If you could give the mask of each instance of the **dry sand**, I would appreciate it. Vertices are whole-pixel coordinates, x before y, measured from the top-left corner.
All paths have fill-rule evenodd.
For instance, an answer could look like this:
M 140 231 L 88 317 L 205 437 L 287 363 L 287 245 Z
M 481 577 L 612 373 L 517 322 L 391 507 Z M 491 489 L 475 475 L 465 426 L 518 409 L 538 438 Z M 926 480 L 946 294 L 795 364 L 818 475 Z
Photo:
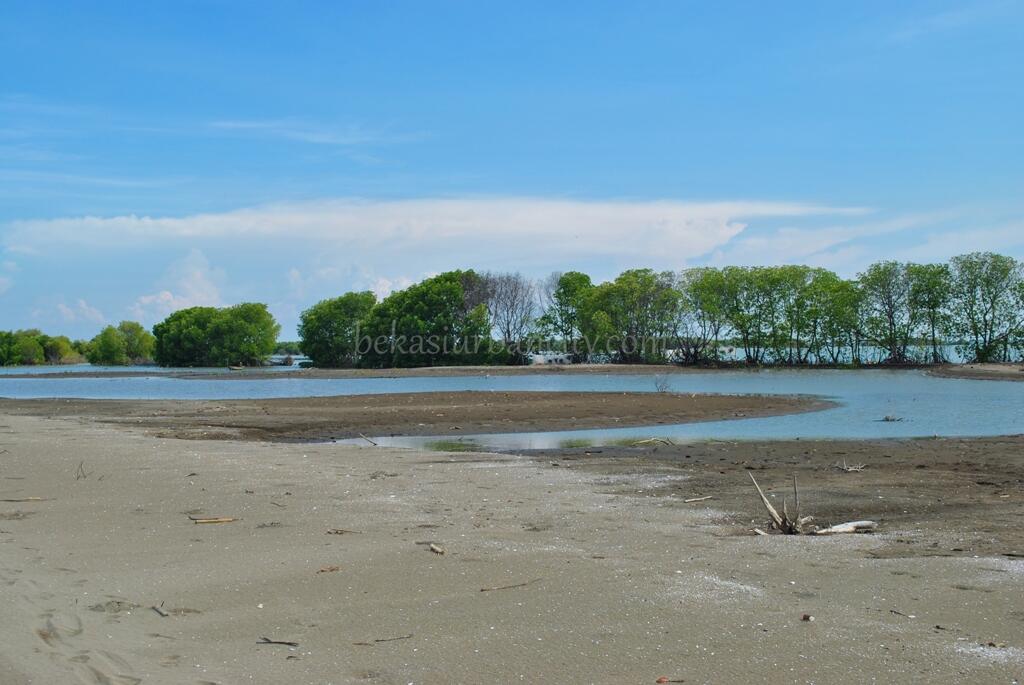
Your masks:
M 816 443 L 818 474 L 848 496 L 829 511 L 857 518 L 865 502 L 904 487 L 905 516 L 881 510 L 882 534 L 817 539 L 750 535 L 747 528 L 766 519 L 745 485 L 717 489 L 729 472 L 746 479 L 740 460 L 763 466 L 757 475 L 782 498 L 786 462 L 808 456 L 781 451 L 740 453 L 735 445 L 708 445 L 697 468 L 685 465 L 685 454 L 637 454 L 453 455 L 365 447 L 155 438 L 142 429 L 64 418 L 0 415 L 0 499 L 43 497 L 43 501 L 0 503 L 0 585 L 4 610 L 0 646 L 0 683 L 25 683 L 654 683 L 661 675 L 691 683 L 1015 682 L 1024 672 L 1024 559 L 995 553 L 1020 553 L 1005 532 L 985 530 L 988 519 L 1021 517 L 1020 439 L 867 446 L 857 459 L 871 462 L 864 474 L 829 474 L 825 462 L 849 450 Z M 973 517 L 944 523 L 943 508 L 933 501 L 943 476 L 899 462 L 906 451 L 943 453 L 950 460 L 963 448 L 965 464 L 989 454 L 987 477 L 1001 487 L 978 486 Z M 947 464 L 952 509 L 969 496 L 952 488 L 967 481 Z M 808 471 L 805 509 L 826 509 Z M 236 516 L 234 523 L 194 524 L 188 516 Z M 261 637 L 298 642 L 298 647 L 256 644 Z M 970 541 L 990 538 L 994 547 L 973 554 Z M 711 478 L 716 459 L 729 464 L 721 480 Z M 923 471 L 933 482 L 913 502 Z M 709 494 L 715 499 L 684 505 L 683 497 Z M 428 551 L 431 541 L 446 550 L 443 556 Z

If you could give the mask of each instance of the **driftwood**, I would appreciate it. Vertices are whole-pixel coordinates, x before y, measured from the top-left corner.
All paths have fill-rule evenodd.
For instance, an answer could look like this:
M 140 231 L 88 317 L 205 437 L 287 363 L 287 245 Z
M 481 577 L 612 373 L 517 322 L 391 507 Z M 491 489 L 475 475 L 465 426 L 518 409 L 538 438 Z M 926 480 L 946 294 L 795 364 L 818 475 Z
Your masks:
M 815 530 L 812 534 L 817 535 L 827 535 L 853 533 L 859 533 L 872 532 L 877 529 L 877 523 L 869 520 L 860 520 L 839 524 L 822 529 Z
M 366 441 L 372 445 L 374 446 L 378 446 L 378 443 L 377 443 L 361 433 L 359 433 L 359 437 Z
M 856 472 L 862 472 L 868 465 L 863 463 L 859 464 L 854 464 L 848 465 L 845 459 L 844 459 L 842 464 L 835 464 L 834 468 L 841 471 L 849 473 Z
M 162 609 L 162 605 L 158 606 L 155 605 L 150 608 L 159 615 L 165 618 L 170 616 L 169 613 Z
M 359 533 L 359 531 L 337 528 L 327 529 L 326 533 L 332 535 L 357 534 Z
M 793 487 L 796 512 L 794 516 L 790 516 L 788 510 L 788 502 L 784 499 L 782 515 L 769 501 L 758 484 L 752 473 L 748 473 L 772 521 L 771 527 L 786 535 L 826 535 L 873 532 L 877 527 L 877 522 L 862 520 L 843 523 L 824 528 L 820 528 L 813 524 L 813 516 L 800 517 L 800 502 L 796 476 L 793 477 Z M 764 534 L 759 529 L 755 529 L 756 534 Z
M 260 637 L 256 644 L 283 645 L 293 647 L 298 647 L 299 643 L 293 641 L 275 640 L 264 637 Z
M 239 518 L 229 517 L 199 517 L 189 516 L 189 519 L 196 524 L 215 524 L 235 522 Z
M 5 499 L 0 499 L 0 502 L 7 503 L 19 503 L 40 502 L 49 501 L 48 498 L 38 497 L 27 497 L 23 498 Z
M 647 439 L 638 440 L 631 443 L 631 446 L 639 446 L 651 444 L 659 444 L 671 446 L 676 444 L 671 439 L 665 438 L 652 437 Z
M 441 545 L 434 543 L 430 543 L 428 548 L 430 552 L 440 555 L 445 555 L 446 551 Z
M 704 501 L 709 500 L 713 498 L 713 496 L 704 496 L 700 497 L 685 499 L 684 498 L 683 503 L 691 503 Z

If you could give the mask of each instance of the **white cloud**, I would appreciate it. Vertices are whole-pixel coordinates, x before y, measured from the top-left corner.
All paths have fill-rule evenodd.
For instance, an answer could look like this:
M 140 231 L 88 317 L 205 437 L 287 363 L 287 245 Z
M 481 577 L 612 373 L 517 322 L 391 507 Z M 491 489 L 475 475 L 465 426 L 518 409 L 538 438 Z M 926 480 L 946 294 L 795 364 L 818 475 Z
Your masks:
M 675 265 L 721 247 L 744 230 L 749 220 L 820 215 L 859 215 L 867 210 L 784 202 L 583 201 L 529 198 L 477 198 L 370 201 L 352 199 L 278 205 L 183 217 L 85 217 L 14 222 L 6 238 L 6 244 L 23 248 L 58 244 L 96 247 L 133 245 L 150 247 L 156 239 L 188 241 L 223 239 L 241 243 L 271 238 L 314 241 L 344 249 L 344 255 L 372 260 L 384 254 L 390 260 L 400 255 L 470 264 L 483 254 L 507 264 L 576 263 L 596 258 L 624 264 Z M 435 267 L 428 261 L 422 268 Z
M 374 293 L 379 300 L 384 298 L 393 292 L 405 289 L 412 285 L 415 281 L 411 278 L 402 276 L 392 279 L 381 277 L 376 278 L 371 284 L 368 289 Z
M 773 231 L 756 235 L 741 235 L 711 255 L 707 262 L 717 265 L 746 265 L 805 264 L 824 267 L 850 274 L 868 262 L 888 257 L 877 250 L 866 250 L 857 242 L 921 228 L 956 217 L 952 212 L 934 212 L 903 215 L 887 219 L 810 228 L 781 227 Z
M 905 247 L 888 254 L 886 258 L 919 262 L 932 261 L 944 261 L 953 256 L 970 252 L 983 251 L 999 252 L 1024 259 L 1024 220 L 1017 220 L 992 226 L 963 230 L 927 233 L 923 241 L 910 247 Z
M 211 267 L 205 255 L 197 249 L 193 249 L 183 258 L 170 266 L 161 282 L 167 286 L 157 292 L 139 296 L 129 309 L 133 318 L 145 324 L 151 324 L 161 320 L 176 310 L 196 306 L 219 306 L 223 304 L 218 283 L 223 281 L 223 272 Z
M 102 312 L 90 305 L 83 299 L 78 299 L 72 307 L 62 302 L 57 304 L 57 309 L 61 316 L 64 322 L 71 323 L 79 322 L 98 323 L 104 323 L 106 319 Z

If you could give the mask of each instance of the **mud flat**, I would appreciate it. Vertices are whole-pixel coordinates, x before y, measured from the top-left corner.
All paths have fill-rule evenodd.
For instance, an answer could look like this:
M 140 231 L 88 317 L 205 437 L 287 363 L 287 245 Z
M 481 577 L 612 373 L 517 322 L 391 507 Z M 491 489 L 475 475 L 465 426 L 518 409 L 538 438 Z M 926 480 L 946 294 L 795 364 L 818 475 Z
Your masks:
M 384 435 L 460 435 L 491 432 L 567 430 L 577 428 L 628 427 L 769 416 L 818 410 L 832 406 L 828 401 L 805 397 L 742 395 L 701 395 L 658 393 L 522 392 L 435 392 L 280 399 L 221 401 L 10 400 L 0 399 L 0 412 L 44 416 L 74 417 L 88 422 L 99 421 L 149 428 L 158 436 L 222 439 L 309 441 Z
M 9 404 L 0 409 L 0 519 L 0 683 L 435 683 L 530 682 L 653 683 L 662 676 L 687 682 L 959 682 L 1009 683 L 1024 673 L 1023 550 L 1020 545 L 1024 461 L 1021 438 L 845 443 L 710 444 L 615 452 L 580 449 L 532 455 L 450 454 L 345 445 L 160 438 L 148 427 L 12 414 Z M 881 534 L 824 538 L 752 535 L 767 519 L 747 484 L 749 467 L 778 503 L 787 492 L 789 474 L 798 473 L 804 511 L 833 521 L 872 516 L 881 521 Z M 868 464 L 860 473 L 831 468 L 843 459 Z

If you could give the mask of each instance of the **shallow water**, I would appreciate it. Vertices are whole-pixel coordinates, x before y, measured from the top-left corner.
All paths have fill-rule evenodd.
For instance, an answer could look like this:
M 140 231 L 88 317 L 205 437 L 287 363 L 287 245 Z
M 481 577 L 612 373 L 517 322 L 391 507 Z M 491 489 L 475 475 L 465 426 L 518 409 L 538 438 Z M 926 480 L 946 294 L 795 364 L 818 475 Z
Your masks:
M 1024 433 L 1024 383 L 939 378 L 914 370 L 881 371 L 803 370 L 766 370 L 673 374 L 665 375 L 671 392 L 690 393 L 811 395 L 835 400 L 840 406 L 822 411 L 795 415 L 652 427 L 462 436 L 488 447 L 529 448 L 557 447 L 566 440 L 589 440 L 599 443 L 634 437 L 670 437 L 681 440 L 722 439 L 862 438 L 941 436 L 986 436 Z M 248 399 L 441 391 L 655 391 L 655 378 L 650 375 L 578 375 L 561 373 L 546 375 L 317 379 L 308 378 L 268 377 L 239 380 L 164 377 L 159 375 L 112 378 L 0 378 L 0 396 L 11 398 L 164 399 Z M 439 438 L 404 437 L 379 439 L 380 444 L 420 447 Z M 883 422 L 885 416 L 897 416 L 901 421 Z

